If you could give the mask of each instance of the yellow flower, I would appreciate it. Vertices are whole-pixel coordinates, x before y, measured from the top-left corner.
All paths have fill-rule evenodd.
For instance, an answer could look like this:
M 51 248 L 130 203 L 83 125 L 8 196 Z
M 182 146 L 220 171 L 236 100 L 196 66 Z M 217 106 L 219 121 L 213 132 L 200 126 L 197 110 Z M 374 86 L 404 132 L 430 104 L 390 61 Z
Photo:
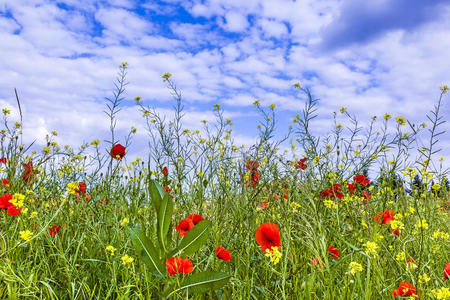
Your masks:
M 116 248 L 111 245 L 109 245 L 106 247 L 106 251 L 110 251 L 111 252 L 111 256 L 114 256 L 114 252 L 116 251 Z
M 328 208 L 337 208 L 337 205 L 331 200 L 325 200 L 323 201 L 325 206 Z
M 374 242 L 369 241 L 363 245 L 366 247 L 366 254 L 376 256 L 377 254 L 378 245 Z
M 401 221 L 397 220 L 392 220 L 390 224 L 392 229 L 395 229 L 402 230 L 406 227 L 404 225 Z
M 298 82 L 292 85 L 294 86 L 292 87 L 296 88 L 300 88 L 300 83 Z
M 396 255 L 396 259 L 397 261 L 401 261 L 401 262 L 405 260 L 405 255 L 403 251 L 401 252 Z
M 350 271 L 348 272 L 353 275 L 357 273 L 357 272 L 361 272 L 362 270 L 362 265 L 356 262 L 351 262 L 349 265 Z
M 433 185 L 432 188 L 434 190 L 439 190 L 440 189 L 440 185 L 437 183 Z
M 424 273 L 425 274 L 420 274 L 419 277 L 419 283 L 426 283 L 430 281 L 431 279 L 428 275 Z
M 342 114 L 348 109 L 344 107 L 341 107 L 340 112 Z
M 396 117 L 395 119 L 399 125 L 405 125 L 406 121 L 404 117 L 400 116 Z
M 432 291 L 435 298 L 439 300 L 446 300 L 450 299 L 450 288 L 444 287 L 443 287 L 439 289 L 433 289 Z
M 127 254 L 121 257 L 122 263 L 124 265 L 131 263 L 135 260 L 134 259 L 133 257 L 129 257 Z
M 33 219 L 38 213 L 39 212 L 34 211 L 30 214 L 29 219 Z
M 257 106 L 260 105 L 260 100 L 255 100 L 253 103 L 253 105 Z
M 2 109 L 4 115 L 10 114 L 11 112 L 9 109 L 5 108 Z
M 276 105 L 274 104 L 272 104 L 268 107 L 271 109 L 275 109 L 276 107 Z
M 440 89 L 442 92 L 443 93 L 447 93 L 445 92 L 449 91 L 449 87 L 446 85 L 442 86 L 441 85 Z
M 274 265 L 277 264 L 282 256 L 282 254 L 278 249 L 278 247 L 272 246 L 271 249 L 266 249 L 266 254 L 264 254 L 268 257 L 270 257 L 270 260 Z
M 24 239 L 27 243 L 28 242 L 30 241 L 33 234 L 31 231 L 27 230 L 23 231 L 21 231 L 19 232 L 20 238 Z
M 121 220 L 120 226 L 125 226 L 130 223 L 129 222 L 128 218 L 125 217 L 122 221 Z

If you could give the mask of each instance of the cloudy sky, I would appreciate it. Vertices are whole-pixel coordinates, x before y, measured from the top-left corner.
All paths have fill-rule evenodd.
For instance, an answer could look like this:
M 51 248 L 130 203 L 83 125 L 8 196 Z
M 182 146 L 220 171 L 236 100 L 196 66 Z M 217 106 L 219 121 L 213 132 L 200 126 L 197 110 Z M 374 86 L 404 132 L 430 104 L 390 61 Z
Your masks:
M 143 129 L 143 121 L 133 100 L 137 96 L 141 96 L 145 104 L 164 112 L 173 105 L 174 101 L 161 77 L 166 72 L 173 74 L 172 78 L 182 93 L 186 111 L 186 126 L 192 128 L 199 127 L 201 119 L 212 120 L 212 106 L 218 102 L 233 120 L 238 141 L 251 143 L 256 135 L 257 114 L 252 104 L 258 98 L 264 106 L 276 103 L 282 134 L 303 105 L 304 97 L 291 87 L 298 81 L 320 99 L 320 116 L 314 124 L 314 131 L 324 133 L 331 129 L 331 114 L 344 106 L 365 123 L 374 115 L 380 118 L 387 112 L 394 116 L 401 115 L 415 123 L 426 121 L 425 114 L 439 98 L 439 86 L 450 83 L 450 5 L 448 0 L 349 0 L 345 1 L 331 0 L 226 0 L 168 0 L 148 1 L 126 0 L 0 0 L 0 106 L 13 109 L 13 119 L 17 117 L 14 88 L 18 89 L 24 115 L 25 141 L 43 144 L 46 133 L 55 130 L 59 133 L 58 141 L 64 144 L 78 145 L 96 138 L 107 139 L 108 119 L 104 113 L 106 97 L 111 96 L 115 75 L 121 62 L 128 62 L 128 85 L 123 109 L 119 116 L 118 130 L 124 133 L 133 125 L 138 128 L 137 141 L 145 141 L 147 137 Z M 450 155 L 450 133 L 440 136 L 445 157 Z M 450 115 L 449 94 L 443 103 L 443 114 Z

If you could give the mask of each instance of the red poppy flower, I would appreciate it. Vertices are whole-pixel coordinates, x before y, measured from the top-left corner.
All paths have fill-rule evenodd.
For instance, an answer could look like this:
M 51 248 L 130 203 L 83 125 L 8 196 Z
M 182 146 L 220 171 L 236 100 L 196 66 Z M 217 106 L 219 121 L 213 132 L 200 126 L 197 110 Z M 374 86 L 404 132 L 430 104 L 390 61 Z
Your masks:
M 339 259 L 339 250 L 333 246 L 331 244 L 328 249 L 328 254 L 329 254 L 335 259 Z
M 215 249 L 215 253 L 218 258 L 226 261 L 229 262 L 232 256 L 232 254 L 227 250 L 221 246 L 218 246 L 216 250 Z
M 2 185 L 9 185 L 10 183 L 11 182 L 7 179 L 2 179 L 1 181 Z
M 255 187 L 259 180 L 259 173 L 256 169 L 251 171 L 250 182 L 252 187 Z
M 114 159 L 123 160 L 121 159 L 125 156 L 126 152 L 125 150 L 126 148 L 120 144 L 116 144 L 111 148 L 110 153 L 111 157 L 113 157 Z
M 414 295 L 418 296 L 421 294 L 419 293 L 418 295 L 416 288 L 410 283 L 405 282 L 401 282 L 398 288 L 391 291 L 391 294 L 394 298 L 397 297 L 413 296 Z
M 356 190 L 357 184 L 355 183 L 351 183 L 353 184 L 348 184 L 348 188 L 347 186 L 348 192 L 352 195 L 353 195 L 355 190 Z
M 255 170 L 259 167 L 259 163 L 256 161 L 250 160 L 246 162 L 246 166 L 247 170 Z
M 286 200 L 288 200 L 288 194 L 289 192 L 287 188 L 285 188 L 284 193 L 283 199 L 284 198 Z
M 183 220 L 181 220 L 178 225 L 178 226 L 175 227 L 177 231 L 183 237 L 185 236 L 187 232 L 191 230 L 194 226 L 192 219 L 187 218 Z
M 13 216 L 18 215 L 22 209 L 12 205 L 7 208 L 7 211 L 8 215 Z
M 172 257 L 168 259 L 167 259 L 165 263 L 167 267 L 167 270 L 170 276 L 171 276 L 178 273 L 182 273 L 187 274 L 193 271 L 193 265 L 191 261 L 192 260 L 186 259 L 188 258 L 183 259 L 179 257 Z
M 444 281 L 449 280 L 450 278 L 450 262 L 448 263 L 446 263 L 444 267 Z
M 166 166 L 162 169 L 162 172 L 163 176 L 167 176 L 168 174 L 168 170 Z
M 190 214 L 187 218 L 187 219 L 191 219 L 194 225 L 196 225 L 201 221 L 205 219 L 201 216 L 197 214 Z
M 380 224 L 390 224 L 391 221 L 396 219 L 395 218 L 394 219 L 395 213 L 394 211 L 389 209 L 390 210 L 385 209 L 384 212 L 379 212 L 378 215 L 373 217 L 373 220 Z
M 318 267 L 323 269 L 324 267 L 324 265 L 322 259 L 320 259 L 316 257 L 314 257 L 311 262 L 312 267 Z
M 398 236 L 403 236 L 402 232 L 401 232 L 397 229 L 392 229 L 392 233 Z
M 362 202 L 363 204 L 367 204 L 368 200 L 371 200 L 371 194 L 368 192 L 364 190 L 363 192 L 362 190 L 362 196 L 364 199 Z
M 170 186 L 165 186 L 167 187 L 164 187 L 165 192 L 169 194 L 171 198 L 173 199 L 174 197 L 171 195 L 170 195 L 171 191 L 172 190 L 168 187 Z
M 361 174 L 356 176 L 353 179 L 355 183 L 364 185 L 365 186 L 370 183 L 370 180 L 365 178 L 365 175 Z
M 27 183 L 30 183 L 35 175 L 41 173 L 35 169 L 34 170 L 32 161 L 22 164 L 25 170 L 22 174 L 22 176 L 23 180 Z
M 48 234 L 51 236 L 55 236 L 61 228 L 61 226 L 59 225 L 55 225 L 49 230 Z
M 6 209 L 11 206 L 12 206 L 12 203 L 8 202 L 14 197 L 10 194 L 5 194 L 1 196 L 0 197 L 0 209 Z
M 305 162 L 307 159 L 308 158 L 304 158 L 300 159 L 300 161 L 297 161 L 295 165 L 295 168 L 298 169 L 305 170 L 307 168 L 307 164 L 306 166 Z
M 263 252 L 267 249 L 272 250 L 271 247 L 278 247 L 281 245 L 280 240 L 280 229 L 278 225 L 268 222 L 261 224 L 255 233 L 255 239 L 258 245 L 260 245 Z
M 0 159 L 0 163 L 6 164 L 7 162 L 7 158 L 5 157 L 1 158 Z

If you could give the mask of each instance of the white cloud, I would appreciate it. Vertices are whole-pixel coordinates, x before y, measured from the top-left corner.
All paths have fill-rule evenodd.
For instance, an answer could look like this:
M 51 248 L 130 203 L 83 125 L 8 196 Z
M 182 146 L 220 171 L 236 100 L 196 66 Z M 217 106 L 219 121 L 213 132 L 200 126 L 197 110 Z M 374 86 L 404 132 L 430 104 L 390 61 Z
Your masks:
M 239 13 L 233 12 L 227 12 L 225 16 L 226 23 L 224 24 L 224 28 L 229 31 L 236 32 L 241 32 L 245 30 L 248 26 L 249 25 L 246 16 Z

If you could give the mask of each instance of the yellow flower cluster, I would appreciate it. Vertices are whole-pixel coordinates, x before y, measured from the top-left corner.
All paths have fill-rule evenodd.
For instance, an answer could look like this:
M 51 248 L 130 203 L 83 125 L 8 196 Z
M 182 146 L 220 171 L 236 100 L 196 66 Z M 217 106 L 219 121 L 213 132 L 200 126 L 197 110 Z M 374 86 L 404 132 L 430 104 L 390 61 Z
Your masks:
M 272 246 L 271 249 L 266 249 L 266 253 L 265 255 L 270 258 L 270 261 L 275 265 L 277 264 L 282 256 L 282 253 L 280 252 L 278 247 Z
M 376 256 L 377 254 L 378 245 L 374 242 L 368 241 L 368 242 L 364 244 L 364 245 L 366 249 L 365 253 L 369 255 L 371 255 Z
M 133 257 L 129 257 L 126 253 L 125 255 L 121 257 L 122 263 L 124 265 L 132 263 L 134 260 L 134 258 Z
M 29 242 L 30 241 L 33 234 L 31 231 L 27 230 L 23 231 L 21 231 L 19 232 L 20 238 L 21 238 L 27 242 Z
M 362 265 L 356 262 L 351 262 L 349 265 L 350 271 L 348 272 L 353 275 L 357 273 L 357 272 L 361 272 L 362 270 Z
M 114 256 L 114 252 L 116 251 L 116 248 L 111 245 L 109 245 L 106 247 L 106 251 L 110 251 L 111 252 L 111 256 Z

